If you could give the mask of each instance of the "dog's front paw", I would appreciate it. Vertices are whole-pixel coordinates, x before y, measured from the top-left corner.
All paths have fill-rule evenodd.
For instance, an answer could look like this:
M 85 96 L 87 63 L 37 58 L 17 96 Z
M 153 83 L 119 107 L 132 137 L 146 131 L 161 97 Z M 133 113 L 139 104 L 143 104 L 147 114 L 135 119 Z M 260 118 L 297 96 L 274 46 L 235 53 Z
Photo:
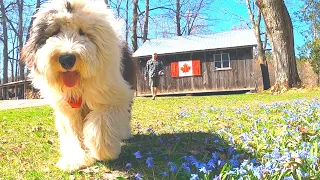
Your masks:
M 91 158 L 87 158 L 82 160 L 77 161 L 73 160 L 68 159 L 70 158 L 65 158 L 63 157 L 57 162 L 56 166 L 62 170 L 68 172 L 73 172 L 73 171 L 88 167 L 89 166 L 91 166 L 94 162 L 95 164 L 95 159 Z
M 133 136 L 131 132 L 129 132 L 124 136 L 123 140 L 127 140 L 133 138 Z

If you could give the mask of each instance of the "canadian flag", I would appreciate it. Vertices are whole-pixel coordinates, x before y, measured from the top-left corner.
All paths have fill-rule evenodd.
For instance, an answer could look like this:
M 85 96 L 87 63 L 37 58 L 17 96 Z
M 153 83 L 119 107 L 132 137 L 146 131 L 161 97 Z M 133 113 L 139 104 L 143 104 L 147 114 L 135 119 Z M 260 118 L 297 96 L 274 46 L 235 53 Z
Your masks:
M 201 64 L 200 60 L 187 60 L 189 61 L 184 61 L 172 62 L 171 65 L 171 77 L 180 77 L 193 76 L 197 76 L 201 75 Z

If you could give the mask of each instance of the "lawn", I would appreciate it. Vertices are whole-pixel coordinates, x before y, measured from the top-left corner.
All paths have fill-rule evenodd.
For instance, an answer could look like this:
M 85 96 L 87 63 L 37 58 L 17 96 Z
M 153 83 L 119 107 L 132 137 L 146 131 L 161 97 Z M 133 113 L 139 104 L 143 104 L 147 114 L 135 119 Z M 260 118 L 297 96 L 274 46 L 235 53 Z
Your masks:
M 149 98 L 135 98 L 133 109 L 132 126 L 134 137 L 123 143 L 121 156 L 116 160 L 108 162 L 98 162 L 92 167 L 72 173 L 64 173 L 54 166 L 59 157 L 59 147 L 57 133 L 54 128 L 54 118 L 52 109 L 48 107 L 30 108 L 0 111 L 0 179 L 137 179 L 228 179 L 320 179 L 319 161 L 320 138 L 318 134 L 320 127 L 320 90 L 312 91 L 292 91 L 279 95 L 271 95 L 267 93 L 206 96 L 168 97 L 160 97 L 154 101 Z

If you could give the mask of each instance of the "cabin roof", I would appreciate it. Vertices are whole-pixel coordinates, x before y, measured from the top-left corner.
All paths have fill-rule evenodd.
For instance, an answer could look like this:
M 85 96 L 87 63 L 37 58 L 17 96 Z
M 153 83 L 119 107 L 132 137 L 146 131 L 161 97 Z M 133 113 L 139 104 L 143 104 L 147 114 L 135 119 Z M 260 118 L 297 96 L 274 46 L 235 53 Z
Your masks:
M 148 40 L 135 52 L 133 53 L 133 57 L 140 57 L 151 56 L 151 54 L 156 53 L 159 55 L 164 54 L 171 54 L 183 52 L 201 51 L 208 50 L 221 49 L 238 47 L 255 46 L 257 45 L 253 30 L 237 30 L 233 31 L 221 32 L 218 33 L 203 35 L 176 36 L 171 38 L 154 39 Z

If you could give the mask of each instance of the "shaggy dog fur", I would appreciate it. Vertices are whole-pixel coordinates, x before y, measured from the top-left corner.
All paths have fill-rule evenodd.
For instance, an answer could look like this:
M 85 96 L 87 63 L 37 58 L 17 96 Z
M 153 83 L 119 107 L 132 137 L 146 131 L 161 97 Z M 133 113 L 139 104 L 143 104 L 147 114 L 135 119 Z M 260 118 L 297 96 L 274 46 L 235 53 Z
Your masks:
M 57 164 L 62 170 L 71 171 L 92 165 L 97 160 L 108 160 L 117 158 L 121 150 L 120 141 L 131 137 L 130 117 L 131 105 L 134 94 L 135 74 L 133 70 L 134 66 L 126 47 L 122 44 L 121 36 L 117 33 L 121 32 L 119 22 L 115 19 L 111 10 L 101 1 L 69 0 L 52 0 L 42 6 L 36 14 L 30 32 L 30 36 L 21 53 L 22 61 L 28 63 L 34 86 L 40 89 L 41 95 L 48 100 L 55 112 L 55 121 L 60 140 L 61 157 Z

